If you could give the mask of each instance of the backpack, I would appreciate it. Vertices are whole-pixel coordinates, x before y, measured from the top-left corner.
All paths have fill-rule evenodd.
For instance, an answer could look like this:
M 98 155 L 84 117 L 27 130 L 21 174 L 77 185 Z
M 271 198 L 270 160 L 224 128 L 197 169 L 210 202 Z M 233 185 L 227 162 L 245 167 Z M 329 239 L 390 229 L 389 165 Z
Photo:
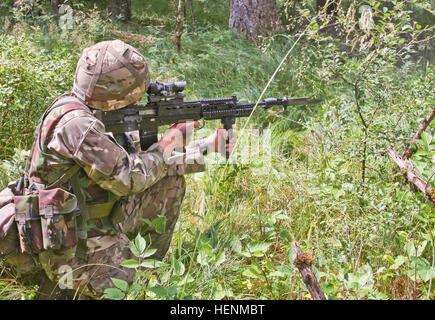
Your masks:
M 75 104 L 61 116 L 71 111 L 87 108 L 76 98 L 68 96 L 63 96 L 56 101 L 42 116 L 35 131 L 31 152 L 23 175 L 16 181 L 9 183 L 8 187 L 0 192 L 0 257 L 4 257 L 7 263 L 16 267 L 19 272 L 30 272 L 37 264 L 37 254 L 44 250 L 64 250 L 77 246 L 76 256 L 84 258 L 86 251 L 86 232 L 82 232 L 87 217 L 86 208 L 84 204 L 84 196 L 80 189 L 77 176 L 80 166 L 76 164 L 65 172 L 60 178 L 48 185 L 39 185 L 29 180 L 29 167 L 35 144 L 39 142 L 41 127 L 46 116 L 55 108 L 68 104 Z M 70 180 L 74 194 L 58 187 Z

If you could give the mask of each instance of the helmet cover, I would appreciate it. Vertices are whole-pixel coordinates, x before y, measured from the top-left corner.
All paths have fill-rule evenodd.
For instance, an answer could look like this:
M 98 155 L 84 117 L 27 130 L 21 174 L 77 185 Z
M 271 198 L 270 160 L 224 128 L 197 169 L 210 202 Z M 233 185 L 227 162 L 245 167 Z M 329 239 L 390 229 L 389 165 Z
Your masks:
M 115 40 L 111 41 L 102 41 L 84 50 L 77 66 L 74 80 L 73 93 L 80 99 L 84 101 L 93 108 L 106 111 L 115 110 L 140 101 L 148 88 L 150 83 L 150 75 L 147 63 L 145 59 L 141 53 L 133 47 L 120 40 Z

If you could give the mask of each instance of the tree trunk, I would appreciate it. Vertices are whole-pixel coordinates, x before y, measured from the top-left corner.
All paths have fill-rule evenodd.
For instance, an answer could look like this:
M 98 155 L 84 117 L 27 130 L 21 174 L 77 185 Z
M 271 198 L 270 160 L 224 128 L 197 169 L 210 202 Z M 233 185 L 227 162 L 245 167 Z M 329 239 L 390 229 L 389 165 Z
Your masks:
M 192 1 L 194 0 L 189 0 L 190 11 L 191 15 L 192 22 L 195 22 L 194 14 L 193 10 L 193 6 Z
M 278 23 L 276 8 L 276 0 L 231 0 L 230 7 L 230 12 L 229 27 L 236 32 L 239 36 L 243 35 L 250 40 L 256 41 L 257 36 L 262 36 L 267 35 L 276 30 Z
M 49 1 L 51 2 L 51 10 L 52 14 L 59 14 L 59 9 L 60 5 L 61 5 L 66 1 L 64 0 L 53 0 Z
M 334 16 L 338 8 L 337 7 L 337 3 L 336 5 L 335 1 L 329 0 L 316 0 L 316 11 L 319 12 L 325 9 L 326 13 L 326 14 L 331 15 L 332 13 Z
M 114 19 L 118 19 L 123 21 L 127 21 L 131 19 L 131 0 L 111 0 L 109 4 L 108 9 L 113 20 Z
M 178 53 L 182 52 L 181 51 L 181 34 L 182 36 L 181 27 L 181 7 L 182 5 L 181 0 L 179 0 L 178 4 L 177 15 L 177 34 L 176 38 L 177 48 Z

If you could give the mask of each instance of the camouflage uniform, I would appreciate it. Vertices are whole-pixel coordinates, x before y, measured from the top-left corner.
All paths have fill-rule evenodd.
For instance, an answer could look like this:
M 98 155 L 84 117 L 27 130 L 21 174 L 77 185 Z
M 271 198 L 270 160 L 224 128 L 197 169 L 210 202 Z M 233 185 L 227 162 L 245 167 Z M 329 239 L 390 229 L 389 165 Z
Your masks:
M 78 64 L 74 86 L 72 92 L 83 104 L 69 103 L 55 108 L 46 115 L 32 153 L 29 174 L 31 180 L 37 187 L 42 189 L 55 181 L 76 164 L 80 166 L 77 176 L 81 194 L 84 195 L 86 206 L 90 211 L 110 213 L 102 216 L 94 215 L 86 222 L 87 242 L 87 254 L 85 259 L 81 259 L 76 256 L 77 246 L 62 250 L 47 250 L 39 252 L 39 262 L 51 281 L 57 282 L 65 271 L 64 266 L 72 267 L 72 288 L 90 297 L 100 297 L 105 288 L 113 287 L 110 277 L 122 279 L 131 282 L 135 273 L 133 269 L 119 267 L 123 260 L 134 258 L 129 249 L 129 240 L 125 234 L 136 234 L 144 224 L 141 218 L 153 219 L 158 216 L 165 216 L 167 221 L 165 234 L 151 234 L 152 246 L 158 250 L 153 258 L 163 258 L 169 247 L 172 235 L 180 210 L 185 190 L 184 174 L 202 171 L 206 168 L 198 146 L 195 142 L 187 145 L 183 163 L 169 165 L 164 161 L 163 148 L 155 142 L 148 150 L 130 154 L 125 149 L 93 114 L 91 108 L 107 111 L 117 109 L 140 100 L 148 86 L 150 81 L 146 61 L 134 48 L 116 39 L 116 41 L 105 41 L 85 50 Z M 70 180 L 61 185 L 62 189 L 72 192 L 73 187 Z M 114 211 L 121 213 L 121 222 L 115 224 L 112 216 Z M 133 139 L 138 133 L 131 133 Z
M 31 161 L 30 178 L 35 183 L 45 185 L 53 182 L 77 162 L 83 170 L 79 171 L 80 186 L 86 197 L 86 203 L 94 205 L 120 202 L 125 221 L 113 226 L 107 217 L 100 219 L 92 219 L 87 222 L 88 236 L 87 244 L 88 252 L 86 262 L 74 256 L 76 247 L 60 252 L 50 250 L 39 253 L 39 261 L 51 280 L 57 282 L 62 275 L 62 266 L 67 265 L 73 269 L 73 289 L 80 289 L 84 294 L 95 297 L 101 295 L 105 288 L 112 286 L 111 277 L 132 281 L 134 276 L 134 270 L 120 267 L 121 261 L 134 258 L 129 249 L 129 241 L 125 233 L 136 234 L 144 224 L 139 218 L 153 219 L 158 216 L 165 216 L 167 220 L 166 231 L 163 235 L 152 234 L 152 246 L 158 249 L 154 257 L 162 259 L 168 250 L 185 191 L 185 182 L 183 174 L 204 171 L 203 159 L 190 159 L 184 164 L 167 165 L 163 158 L 163 149 L 157 144 L 152 145 L 146 152 L 140 151 L 135 154 L 128 154 L 110 133 L 105 132 L 104 125 L 94 117 L 90 109 L 67 111 L 73 107 L 69 104 L 55 109 L 48 115 L 41 128 L 40 141 L 34 149 Z M 196 144 L 192 143 L 188 154 L 200 154 L 195 152 Z M 67 190 L 72 190 L 68 182 L 63 187 Z

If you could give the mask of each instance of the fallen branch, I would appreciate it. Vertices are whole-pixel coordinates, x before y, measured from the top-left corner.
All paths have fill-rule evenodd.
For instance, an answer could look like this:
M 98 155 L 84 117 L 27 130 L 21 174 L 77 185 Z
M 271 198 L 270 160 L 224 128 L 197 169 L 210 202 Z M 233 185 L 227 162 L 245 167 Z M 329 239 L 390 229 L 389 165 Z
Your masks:
M 409 182 L 416 186 L 419 190 L 423 192 L 426 198 L 434 204 L 435 204 L 435 188 L 430 187 L 426 181 L 418 175 L 414 166 L 410 162 L 399 155 L 396 151 L 389 147 L 387 150 L 388 154 L 400 168 L 403 174 L 405 174 Z
M 150 46 L 156 42 L 157 38 L 151 35 L 147 36 L 139 35 L 141 34 L 128 33 L 118 30 L 112 30 L 112 34 L 116 36 L 126 42 L 134 41 L 144 46 Z
M 420 139 L 422 133 L 428 126 L 434 117 L 435 115 L 435 109 L 434 107 L 431 113 L 430 113 L 428 117 L 424 118 L 417 132 L 409 144 L 406 148 L 405 151 L 402 156 L 403 159 L 409 159 L 414 152 L 417 151 L 413 148 L 413 144 L 415 144 L 416 140 Z
M 298 269 L 302 276 L 303 281 L 305 284 L 313 299 L 314 300 L 327 300 L 311 268 L 311 265 L 313 258 L 309 253 L 303 252 L 300 248 L 300 244 L 294 241 L 293 252 L 293 257 L 294 255 L 293 263 Z

